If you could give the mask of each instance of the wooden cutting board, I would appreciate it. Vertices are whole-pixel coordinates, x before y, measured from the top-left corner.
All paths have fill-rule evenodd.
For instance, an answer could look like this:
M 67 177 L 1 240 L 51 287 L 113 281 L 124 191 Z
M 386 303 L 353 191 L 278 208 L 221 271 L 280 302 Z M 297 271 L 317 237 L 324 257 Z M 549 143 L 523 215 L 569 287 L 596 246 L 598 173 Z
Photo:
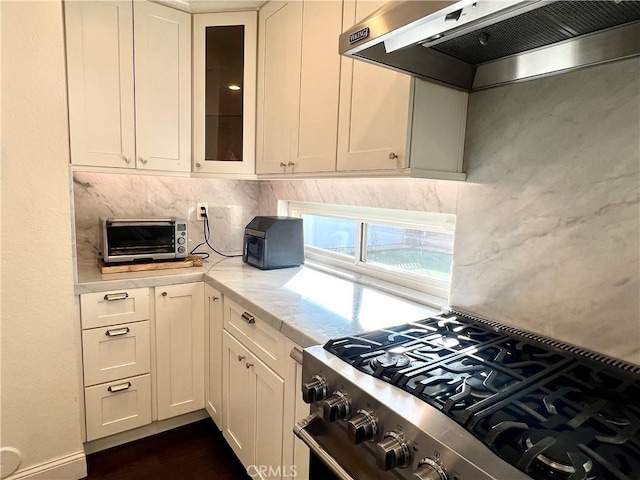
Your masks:
M 166 261 L 147 262 L 143 263 L 130 262 L 113 264 L 105 264 L 100 258 L 98 261 L 98 267 L 101 273 L 105 274 L 110 273 L 120 273 L 146 271 L 183 268 L 196 267 L 201 267 L 203 263 L 202 257 L 197 256 L 193 256 L 189 255 L 186 259 Z

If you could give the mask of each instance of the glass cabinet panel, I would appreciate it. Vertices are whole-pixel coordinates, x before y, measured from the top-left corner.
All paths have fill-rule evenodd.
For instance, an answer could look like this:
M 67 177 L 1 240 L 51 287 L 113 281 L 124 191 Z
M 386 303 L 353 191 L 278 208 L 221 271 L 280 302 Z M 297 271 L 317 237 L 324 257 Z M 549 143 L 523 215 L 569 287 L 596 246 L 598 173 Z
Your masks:
M 252 174 L 255 170 L 255 114 L 256 36 L 257 12 L 231 12 L 194 15 L 194 172 Z
M 244 63 L 244 33 L 245 29 L 243 25 L 235 26 L 212 26 L 206 27 L 206 54 L 205 87 L 206 100 L 205 111 L 205 161 L 242 161 L 243 155 L 243 95 L 244 87 L 243 83 Z

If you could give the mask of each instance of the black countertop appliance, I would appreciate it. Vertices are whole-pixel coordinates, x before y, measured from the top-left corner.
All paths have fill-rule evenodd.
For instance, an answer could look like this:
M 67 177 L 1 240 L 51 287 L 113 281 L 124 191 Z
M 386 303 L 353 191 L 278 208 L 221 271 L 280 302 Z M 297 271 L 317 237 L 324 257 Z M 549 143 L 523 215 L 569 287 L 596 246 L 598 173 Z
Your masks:
M 299 266 L 304 263 L 303 219 L 283 216 L 256 216 L 245 228 L 243 248 L 243 261 L 250 265 L 263 270 Z

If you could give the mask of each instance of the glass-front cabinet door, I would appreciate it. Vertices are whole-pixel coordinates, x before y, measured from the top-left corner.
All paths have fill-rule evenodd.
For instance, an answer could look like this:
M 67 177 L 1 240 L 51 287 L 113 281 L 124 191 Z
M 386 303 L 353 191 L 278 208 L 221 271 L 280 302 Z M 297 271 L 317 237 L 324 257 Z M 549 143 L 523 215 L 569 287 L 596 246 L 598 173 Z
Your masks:
M 209 14 L 197 14 L 193 16 L 193 88 L 194 139 L 193 146 L 193 173 L 255 174 L 255 124 L 256 90 L 257 26 L 257 12 L 226 12 Z

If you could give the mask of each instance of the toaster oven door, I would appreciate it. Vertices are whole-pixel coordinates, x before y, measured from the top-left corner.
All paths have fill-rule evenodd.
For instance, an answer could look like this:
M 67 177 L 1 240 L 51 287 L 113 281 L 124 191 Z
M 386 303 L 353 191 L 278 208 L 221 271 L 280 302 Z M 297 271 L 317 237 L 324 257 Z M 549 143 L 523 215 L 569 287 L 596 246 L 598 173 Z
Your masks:
M 149 259 L 154 260 L 175 258 L 175 226 L 170 222 L 152 222 L 146 223 L 126 222 L 110 224 L 106 226 L 107 247 L 104 256 L 105 262 L 117 262 Z

